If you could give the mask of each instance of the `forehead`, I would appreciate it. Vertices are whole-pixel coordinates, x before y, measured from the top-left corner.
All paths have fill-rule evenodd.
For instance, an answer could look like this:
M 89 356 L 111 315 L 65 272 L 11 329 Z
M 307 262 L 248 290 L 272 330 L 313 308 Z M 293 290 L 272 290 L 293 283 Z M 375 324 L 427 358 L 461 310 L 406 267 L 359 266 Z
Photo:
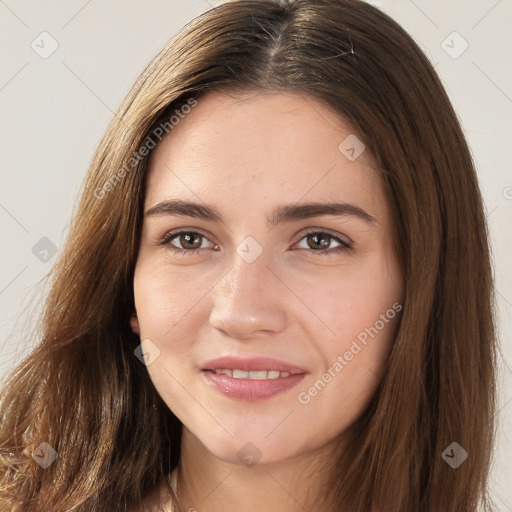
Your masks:
M 383 208 L 386 201 L 379 173 L 371 167 L 371 161 L 366 150 L 356 159 L 347 157 L 346 149 L 352 144 L 357 152 L 363 147 L 350 125 L 338 114 L 314 98 L 293 93 L 249 93 L 234 95 L 214 92 L 198 99 L 197 105 L 184 115 L 154 150 L 150 158 L 146 188 L 146 206 L 149 207 L 164 199 L 175 198 L 229 205 L 238 202 L 254 209 L 268 203 L 279 204 L 307 201 L 338 201 L 355 202 L 376 213 Z M 354 157 L 354 151 L 347 156 Z

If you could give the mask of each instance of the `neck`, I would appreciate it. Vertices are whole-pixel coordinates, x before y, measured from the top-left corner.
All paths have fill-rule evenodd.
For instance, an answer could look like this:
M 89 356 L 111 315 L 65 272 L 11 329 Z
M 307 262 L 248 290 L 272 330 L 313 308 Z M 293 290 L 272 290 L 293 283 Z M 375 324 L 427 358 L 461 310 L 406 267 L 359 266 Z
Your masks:
M 242 510 L 246 512 L 258 512 L 262 510 L 269 512 L 297 512 L 307 510 L 321 510 L 328 512 L 326 506 L 319 505 L 325 498 L 323 487 L 327 479 L 325 472 L 326 461 L 332 457 L 334 445 L 328 445 L 317 451 L 290 458 L 284 461 L 252 465 L 236 464 L 222 460 L 210 453 L 204 446 L 188 429 L 184 428 L 181 445 L 181 455 L 178 470 L 178 494 L 184 510 L 195 509 L 204 512 L 225 512 L 229 510 Z

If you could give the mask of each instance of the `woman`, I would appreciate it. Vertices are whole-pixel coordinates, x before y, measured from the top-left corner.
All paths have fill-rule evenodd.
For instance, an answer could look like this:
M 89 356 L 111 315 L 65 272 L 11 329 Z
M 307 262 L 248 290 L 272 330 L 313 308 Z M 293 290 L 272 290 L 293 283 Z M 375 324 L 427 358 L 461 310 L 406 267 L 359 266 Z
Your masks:
M 73 511 L 152 510 L 288 510 L 466 512 L 489 507 L 486 489 L 494 427 L 495 361 L 491 272 L 482 202 L 470 153 L 450 102 L 429 62 L 405 31 L 379 10 L 358 0 L 228 1 L 199 16 L 170 41 L 139 78 L 110 125 L 94 157 L 64 251 L 54 270 L 52 288 L 45 306 L 40 344 L 12 373 L 1 394 L 1 510 Z

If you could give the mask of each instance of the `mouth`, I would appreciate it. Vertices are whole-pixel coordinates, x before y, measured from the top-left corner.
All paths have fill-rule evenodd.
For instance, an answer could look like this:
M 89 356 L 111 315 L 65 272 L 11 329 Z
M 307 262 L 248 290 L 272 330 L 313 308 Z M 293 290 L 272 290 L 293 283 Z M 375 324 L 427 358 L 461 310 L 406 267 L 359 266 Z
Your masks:
M 231 399 L 254 402 L 268 399 L 292 389 L 309 373 L 304 369 L 292 364 L 269 358 L 258 358 L 244 359 L 232 357 L 224 357 L 205 363 L 201 373 L 206 381 L 214 390 Z
M 233 378 L 238 379 L 262 380 L 267 379 L 275 379 L 287 377 L 292 374 L 289 372 L 283 372 L 275 370 L 266 370 L 246 371 L 238 369 L 216 369 L 214 370 L 206 370 L 209 371 L 214 371 L 218 375 L 226 375 Z

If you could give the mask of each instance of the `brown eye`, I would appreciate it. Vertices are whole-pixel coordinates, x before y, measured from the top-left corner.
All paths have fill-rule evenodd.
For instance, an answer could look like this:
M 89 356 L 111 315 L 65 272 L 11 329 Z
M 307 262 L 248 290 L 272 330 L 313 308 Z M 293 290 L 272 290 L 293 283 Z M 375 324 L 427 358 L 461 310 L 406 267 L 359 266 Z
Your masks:
M 200 249 L 209 248 L 206 246 L 203 247 L 203 242 L 208 239 L 203 234 L 192 231 L 183 231 L 172 232 L 165 235 L 158 241 L 158 245 L 166 246 L 169 250 L 175 253 L 180 253 L 185 255 L 198 253 Z M 210 242 L 211 248 L 215 248 L 216 246 Z
M 312 249 L 317 249 L 324 250 L 329 248 L 331 241 L 331 236 L 326 234 L 320 233 L 314 233 L 316 234 L 311 234 L 306 237 L 308 245 Z
M 181 248 L 191 250 L 195 250 L 200 248 L 202 244 L 202 235 L 195 233 L 183 233 L 178 235 L 174 238 L 177 238 L 181 244 Z
M 305 234 L 299 243 L 298 248 L 303 249 L 311 249 L 309 252 L 316 255 L 325 255 L 327 256 L 347 250 L 352 247 L 351 243 L 329 233 L 321 231 L 311 231 Z M 306 242 L 306 246 L 300 245 L 304 239 Z M 333 243 L 338 244 L 332 248 Z

